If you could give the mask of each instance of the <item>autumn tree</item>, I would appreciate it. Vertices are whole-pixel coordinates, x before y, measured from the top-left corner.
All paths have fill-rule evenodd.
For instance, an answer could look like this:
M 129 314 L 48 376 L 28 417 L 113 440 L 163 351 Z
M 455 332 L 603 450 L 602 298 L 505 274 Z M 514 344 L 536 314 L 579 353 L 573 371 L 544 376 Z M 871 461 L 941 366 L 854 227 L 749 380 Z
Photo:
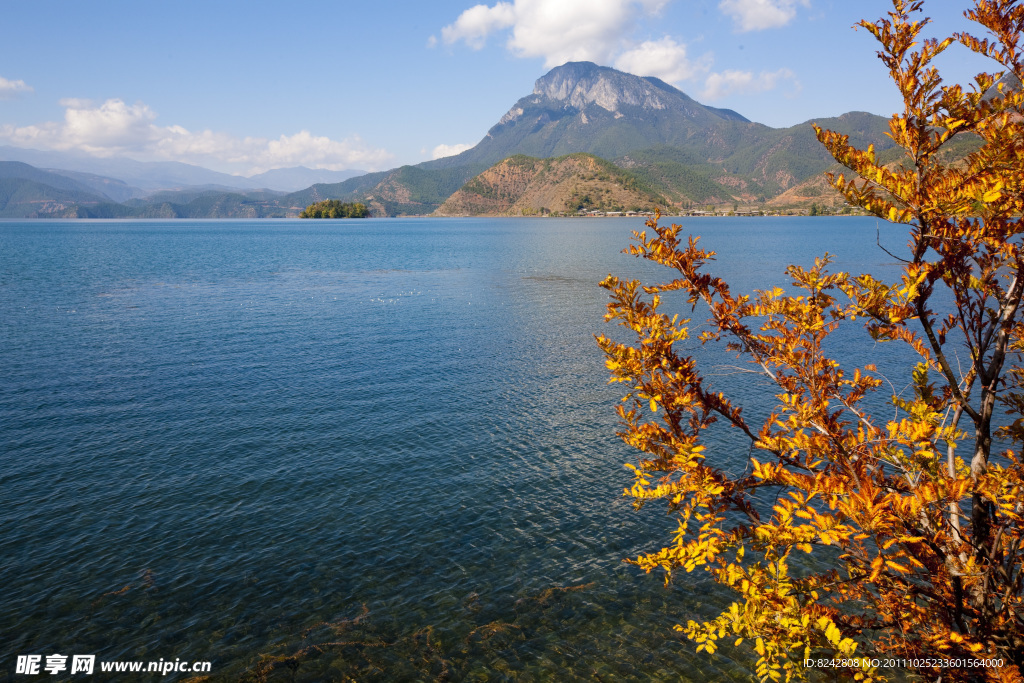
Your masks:
M 908 229 L 909 241 L 897 282 L 829 270 L 830 256 L 786 269 L 793 286 L 739 295 L 708 269 L 716 254 L 700 249 L 698 239 L 652 220 L 627 251 L 673 269 L 672 280 L 648 286 L 610 276 L 601 284 L 612 293 L 607 317 L 636 335 L 633 345 L 598 336 L 613 381 L 625 383 L 627 394 L 619 409 L 625 442 L 643 452 L 629 494 L 638 506 L 658 498 L 679 516 L 679 528 L 670 545 L 632 561 L 647 571 L 706 570 L 737 596 L 727 610 L 709 622 L 688 621 L 676 627 L 710 654 L 723 642 L 753 645 L 759 679 L 801 678 L 805 658 L 839 660 L 841 674 L 861 680 L 883 679 L 890 669 L 910 669 L 927 680 L 1021 680 L 1024 667 L 1024 574 L 1021 558 L 1024 471 L 1018 449 L 1024 438 L 1024 325 L 1020 309 L 1024 280 L 1021 232 L 1024 131 L 1020 38 L 1024 8 L 1017 0 L 977 0 L 966 16 L 985 30 L 986 39 L 960 33 L 944 39 L 922 39 L 921 2 L 895 1 L 887 18 L 860 24 L 873 35 L 906 107 L 890 120 L 890 136 L 905 155 L 896 163 L 882 164 L 871 149 L 856 149 L 839 133 L 817 129 L 818 140 L 852 173 L 828 177 L 849 202 Z M 689 321 L 663 311 L 675 296 L 708 315 L 702 343 L 727 343 L 773 386 L 777 402 L 763 423 L 751 424 L 738 402 L 715 390 L 683 347 Z M 916 360 L 897 378 L 870 363 L 854 368 L 827 353 L 831 334 L 848 325 L 858 326 L 881 354 L 902 344 Z M 944 84 L 933 60 L 954 45 L 994 59 L 996 71 L 977 75 L 970 87 Z M 740 431 L 750 443 L 751 455 L 745 472 L 731 470 L 706 430 L 718 420 Z M 802 556 L 823 553 L 833 560 L 829 570 L 817 571 Z M 945 153 L 956 139 L 970 142 L 967 156 Z

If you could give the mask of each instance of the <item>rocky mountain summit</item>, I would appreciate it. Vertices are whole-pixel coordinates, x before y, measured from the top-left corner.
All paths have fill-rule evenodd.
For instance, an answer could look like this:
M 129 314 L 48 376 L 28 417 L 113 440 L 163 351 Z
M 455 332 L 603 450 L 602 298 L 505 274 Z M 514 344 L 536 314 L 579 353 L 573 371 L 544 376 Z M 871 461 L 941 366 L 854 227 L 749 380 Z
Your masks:
M 584 152 L 611 160 L 636 150 L 662 145 L 676 146 L 697 144 L 728 145 L 743 131 L 762 132 L 774 130 L 752 122 L 734 111 L 705 106 L 657 78 L 637 76 L 587 62 L 571 62 L 555 68 L 537 80 L 533 92 L 517 101 L 475 147 L 458 155 L 427 163 L 425 167 L 450 167 L 468 164 L 491 165 L 516 153 L 541 158 Z
M 610 112 L 618 112 L 620 104 L 658 110 L 668 108 L 664 95 L 644 81 L 608 68 L 602 68 L 587 62 L 572 62 L 552 70 L 536 82 L 533 94 L 562 102 L 567 106 L 582 110 L 592 103 Z
M 566 106 L 583 111 L 592 103 L 610 112 L 626 116 L 620 109 L 637 108 L 644 110 L 663 110 L 675 107 L 684 115 L 694 119 L 706 119 L 708 112 L 727 119 L 750 122 L 734 111 L 710 108 L 696 102 L 677 89 L 654 77 L 639 77 L 589 62 L 569 62 L 552 70 L 536 81 L 533 95 L 561 102 Z

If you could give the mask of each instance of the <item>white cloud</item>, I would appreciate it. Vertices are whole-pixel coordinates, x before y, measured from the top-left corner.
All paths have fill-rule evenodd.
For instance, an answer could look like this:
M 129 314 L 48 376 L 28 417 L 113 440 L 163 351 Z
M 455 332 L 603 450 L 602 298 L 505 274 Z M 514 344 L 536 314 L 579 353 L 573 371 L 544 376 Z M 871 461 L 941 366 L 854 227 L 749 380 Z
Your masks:
M 456 155 L 473 147 L 473 145 L 461 143 L 452 145 L 442 144 L 438 145 L 433 149 L 432 156 L 433 159 L 437 159 Z
M 514 3 L 499 2 L 492 7 L 477 5 L 463 12 L 454 23 L 441 29 L 442 37 L 447 45 L 462 41 L 475 50 L 481 48 L 490 34 L 508 28 L 512 30 L 506 46 L 520 57 L 544 57 L 547 69 L 571 61 L 592 61 L 609 64 L 615 55 L 621 52 L 638 16 L 655 14 L 667 0 L 515 0 Z
M 693 62 L 687 55 L 686 46 L 675 42 L 670 36 L 657 41 L 647 41 L 634 48 L 621 53 L 614 62 L 615 68 L 638 76 L 653 76 L 670 83 L 676 83 L 688 80 L 707 71 L 710 67 L 710 57 L 706 55 Z
M 790 22 L 796 15 L 796 4 L 809 7 L 809 0 L 721 0 L 718 8 L 725 13 L 731 15 L 737 23 L 737 30 L 743 32 L 776 28 L 783 26 Z
M 374 149 L 367 146 L 358 135 L 341 140 L 335 140 L 322 136 L 314 136 L 306 130 L 291 136 L 283 136 L 266 144 L 266 149 L 255 156 L 257 164 L 266 169 L 288 166 L 302 165 L 313 168 L 324 168 L 332 170 L 342 170 L 350 168 L 369 169 L 379 169 L 388 165 L 393 159 L 393 155 L 382 149 Z
M 65 109 L 65 123 L 60 132 L 67 145 L 84 150 L 90 153 L 104 156 L 125 150 L 142 148 L 159 138 L 159 129 L 151 123 L 157 116 L 145 104 L 139 103 L 130 106 L 117 99 L 107 101 L 98 108 L 89 107 L 77 102 Z
M 716 100 L 734 94 L 745 94 L 773 90 L 783 81 L 787 80 L 791 82 L 794 89 L 798 91 L 801 87 L 793 72 L 785 67 L 772 72 L 762 72 L 756 75 L 752 72 L 747 71 L 727 70 L 723 72 L 713 73 L 708 76 L 702 96 L 706 100 Z
M 81 150 L 96 156 L 126 155 L 143 160 L 173 160 L 215 167 L 229 165 L 254 173 L 276 168 L 299 165 L 335 170 L 358 168 L 370 170 L 384 168 L 394 158 L 387 150 L 369 147 L 357 136 L 341 140 L 334 140 L 305 131 L 273 140 L 257 137 L 240 138 L 226 133 L 210 131 L 192 132 L 180 126 L 161 127 L 155 124 L 156 114 L 144 103 L 129 105 L 118 99 L 108 100 L 98 107 L 85 100 L 67 99 L 60 102 L 66 108 L 64 121 L 19 127 L 8 125 L 0 126 L 0 140 L 18 146 L 40 149 Z
M 624 30 L 629 28 L 633 18 L 632 3 L 620 0 L 561 0 L 554 2 L 547 0 L 517 0 L 517 21 L 508 45 L 522 57 L 545 57 L 545 67 L 553 67 L 569 61 L 593 61 L 606 64 L 620 45 Z
M 465 41 L 472 49 L 481 49 L 485 43 L 487 36 L 493 31 L 511 26 L 515 23 L 516 18 L 513 6 L 506 2 L 498 2 L 495 6 L 477 5 L 466 10 L 458 17 L 454 23 L 443 28 L 441 32 L 443 41 L 447 44 L 452 44 L 460 40 Z
M 0 99 L 11 99 L 27 92 L 33 92 L 33 88 L 29 86 L 22 80 L 9 80 L 0 76 Z
M 59 105 L 66 108 L 87 108 L 92 107 L 93 104 L 91 100 L 78 98 L 63 98 L 59 100 Z

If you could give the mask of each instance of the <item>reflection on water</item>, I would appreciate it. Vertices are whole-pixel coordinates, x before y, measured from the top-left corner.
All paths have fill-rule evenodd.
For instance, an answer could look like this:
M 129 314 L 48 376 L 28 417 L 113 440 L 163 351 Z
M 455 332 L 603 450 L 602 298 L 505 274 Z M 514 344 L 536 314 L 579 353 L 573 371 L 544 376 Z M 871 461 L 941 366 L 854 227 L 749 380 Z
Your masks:
M 91 653 L 101 660 L 211 659 L 215 679 L 386 680 L 449 678 L 457 680 L 748 680 L 751 657 L 742 647 L 700 657 L 670 629 L 674 623 L 717 614 L 729 601 L 703 573 L 680 576 L 670 589 L 621 562 L 666 540 L 676 524 L 657 508 L 634 512 L 622 497 L 631 452 L 615 438 L 618 389 L 610 386 L 592 334 L 604 331 L 604 275 L 661 276 L 651 265 L 621 254 L 639 220 L 395 219 L 335 224 L 277 221 L 0 223 L 0 449 L 3 453 L 0 564 L 6 599 L 0 604 L 0 671 L 11 676 L 17 654 Z M 700 219 L 687 224 L 721 255 L 714 266 L 740 290 L 785 282 L 782 266 L 832 251 L 839 269 L 876 272 L 889 257 L 876 247 L 873 220 L 825 219 Z M 716 367 L 712 380 L 748 401 L 747 412 L 767 411 L 771 391 L 748 374 L 734 372 L 735 357 L 694 348 Z M 749 444 L 722 429 L 708 451 L 732 467 L 743 468 Z M 851 357 L 881 353 L 855 336 L 844 342 Z

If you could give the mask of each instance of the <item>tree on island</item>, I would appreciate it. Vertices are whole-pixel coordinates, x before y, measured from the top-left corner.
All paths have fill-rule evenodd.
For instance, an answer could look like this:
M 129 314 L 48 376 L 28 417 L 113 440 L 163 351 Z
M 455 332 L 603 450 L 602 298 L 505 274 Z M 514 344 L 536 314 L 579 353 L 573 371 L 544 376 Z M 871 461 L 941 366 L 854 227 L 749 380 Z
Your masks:
M 361 203 L 344 203 L 338 200 L 325 200 L 307 206 L 299 215 L 300 218 L 362 218 L 369 217 L 370 213 L 367 207 Z
M 882 45 L 879 54 L 904 98 L 905 110 L 890 119 L 891 136 L 905 154 L 900 164 L 879 164 L 872 148 L 856 150 L 843 135 L 816 128 L 818 139 L 855 177 L 828 177 L 850 203 L 910 229 L 898 282 L 830 270 L 828 253 L 809 267 L 789 266 L 792 294 L 776 288 L 739 296 L 706 269 L 716 254 L 700 249 L 697 239 L 652 220 L 627 251 L 673 269 L 670 282 L 647 286 L 610 276 L 601 284 L 612 293 L 607 317 L 636 334 L 634 346 L 598 337 L 613 381 L 626 383 L 628 394 L 619 409 L 625 442 L 643 452 L 629 494 L 638 506 L 658 498 L 680 517 L 672 543 L 631 562 L 648 571 L 706 570 L 738 597 L 717 619 L 676 626 L 704 651 L 714 653 L 722 640 L 753 645 L 759 679 L 804 678 L 806 659 L 825 659 L 828 675 L 882 681 L 888 668 L 908 669 L 928 681 L 1021 681 L 1024 664 L 1024 566 L 1024 474 L 1019 447 L 1024 440 L 1024 326 L 1020 309 L 1024 283 L 1021 215 L 1024 211 L 1024 95 L 998 84 L 1004 72 L 1024 78 L 1020 44 L 1024 5 L 1012 0 L 977 0 L 967 16 L 992 34 L 983 41 L 962 33 L 943 40 L 919 40 L 927 20 L 914 20 L 923 3 L 893 0 L 894 12 L 874 23 L 861 23 Z M 773 387 L 778 402 L 762 424 L 750 423 L 738 403 L 713 389 L 684 350 L 688 321 L 661 312 L 662 297 L 677 292 L 710 316 L 700 338 L 703 343 L 725 342 Z M 829 354 L 832 333 L 848 325 L 863 326 L 880 356 L 897 344 L 916 358 L 901 376 L 884 377 L 873 362 L 850 368 Z M 931 61 L 954 43 L 996 60 L 1001 72 L 978 75 L 971 88 L 944 85 Z M 717 420 L 733 426 L 750 440 L 750 456 L 745 471 L 733 470 L 702 434 Z M 941 154 L 955 138 L 976 139 L 981 148 L 956 162 Z M 997 450 L 995 438 L 1015 447 Z

